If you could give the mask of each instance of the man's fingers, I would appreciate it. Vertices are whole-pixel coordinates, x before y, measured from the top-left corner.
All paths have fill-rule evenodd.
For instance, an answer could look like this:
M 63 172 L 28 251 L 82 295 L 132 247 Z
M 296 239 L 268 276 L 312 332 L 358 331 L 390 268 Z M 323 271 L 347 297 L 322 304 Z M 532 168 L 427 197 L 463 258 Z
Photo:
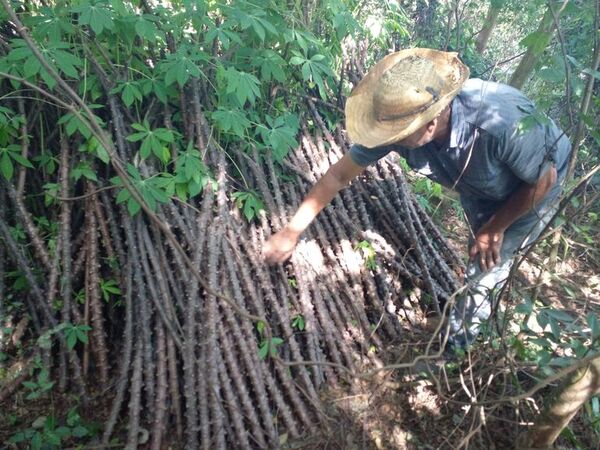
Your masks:
M 495 265 L 499 265 L 501 263 L 501 259 L 500 252 L 498 247 L 497 247 L 493 249 L 493 253 L 494 263 Z
M 283 252 L 276 250 L 265 252 L 264 257 L 265 262 L 269 264 L 276 264 L 285 262 L 292 255 L 292 251 Z
M 491 269 L 495 265 L 494 252 L 491 250 L 489 250 L 486 254 L 487 270 Z
M 478 252 L 479 254 L 479 249 L 477 243 L 473 244 L 469 250 L 469 258 L 472 262 L 477 255 Z
M 479 260 L 480 267 L 482 271 L 487 271 L 487 266 L 486 259 L 483 253 L 481 253 L 481 256 Z

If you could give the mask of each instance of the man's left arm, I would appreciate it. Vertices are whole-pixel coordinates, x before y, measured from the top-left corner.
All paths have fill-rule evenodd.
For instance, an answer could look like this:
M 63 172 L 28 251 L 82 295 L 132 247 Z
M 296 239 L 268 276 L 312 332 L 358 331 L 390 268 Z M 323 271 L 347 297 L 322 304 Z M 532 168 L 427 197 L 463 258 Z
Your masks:
M 518 219 L 530 211 L 545 197 L 557 180 L 557 170 L 553 164 L 542 174 L 534 184 L 524 183 L 508 198 L 506 202 L 477 232 L 474 243 L 470 249 L 469 256 L 471 260 L 478 259 L 481 269 L 485 271 L 490 269 L 501 262 L 500 254 L 505 230 Z

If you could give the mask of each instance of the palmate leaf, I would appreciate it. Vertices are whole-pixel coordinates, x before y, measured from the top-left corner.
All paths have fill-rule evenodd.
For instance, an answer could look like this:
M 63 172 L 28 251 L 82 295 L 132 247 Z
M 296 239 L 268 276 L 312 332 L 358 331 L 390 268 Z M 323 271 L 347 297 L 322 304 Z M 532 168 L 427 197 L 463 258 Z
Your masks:
M 51 42 L 57 42 L 61 41 L 63 33 L 72 34 L 75 29 L 69 20 L 65 20 L 64 9 L 58 9 L 46 7 L 40 8 L 40 15 L 30 16 L 22 16 L 23 23 L 30 29 L 33 36 L 38 42 L 43 42 L 47 39 Z
M 152 15 L 145 14 L 139 17 L 135 23 L 135 28 L 136 34 L 142 38 L 150 42 L 155 43 L 159 37 L 164 40 L 164 32 L 156 27 L 156 23 L 159 19 Z
M 263 124 L 257 126 L 257 131 L 265 144 L 270 147 L 273 153 L 273 157 L 277 162 L 281 162 L 287 155 L 290 150 L 298 145 L 296 138 L 299 126 L 298 118 L 293 113 L 275 118 L 266 115 L 267 127 Z
M 307 54 L 310 46 L 318 47 L 319 43 L 315 36 L 309 32 L 296 29 L 289 29 L 289 28 L 284 31 L 284 37 L 286 44 L 294 43 L 299 46 L 302 51 Z
M 142 93 L 141 93 L 137 83 L 135 82 L 127 82 L 123 88 L 122 93 L 122 99 L 127 107 L 131 106 L 135 100 L 142 101 L 143 99 Z
M 166 144 L 174 142 L 174 132 L 165 128 L 150 129 L 148 123 L 145 119 L 143 124 L 134 123 L 130 126 L 139 131 L 130 135 L 126 139 L 131 142 L 143 141 L 140 147 L 140 156 L 144 159 L 148 158 L 152 153 L 165 163 L 170 159 L 170 152 L 166 145 Z
M 97 175 L 92 169 L 89 162 L 85 161 L 82 161 L 74 167 L 71 171 L 70 175 L 74 180 L 78 180 L 83 177 L 89 180 L 97 181 Z
M 47 86 L 52 89 L 56 86 L 56 82 L 52 76 L 43 68 L 36 56 L 35 57 L 23 39 L 14 39 L 11 43 L 13 48 L 7 56 L 6 62 L 3 61 L 4 70 L 12 74 L 25 77 L 30 79 L 39 75 Z M 52 67 L 56 69 L 52 60 L 48 55 L 48 50 L 43 48 L 41 50 L 47 63 Z
M 251 222 L 254 218 L 258 218 L 260 212 L 264 210 L 264 204 L 257 194 L 251 191 L 244 192 L 236 192 L 231 195 L 234 199 L 237 207 L 241 208 L 248 222 Z
M 155 94 L 159 101 L 161 101 L 165 105 L 168 101 L 168 90 L 166 86 L 164 80 L 160 79 L 152 77 L 153 78 L 145 79 L 139 83 L 143 94 L 144 95 L 148 95 L 152 92 Z
M 168 86 L 176 82 L 183 87 L 191 77 L 200 77 L 203 73 L 197 63 L 209 61 L 209 56 L 204 52 L 196 48 L 192 48 L 188 46 L 182 45 L 175 54 L 167 55 L 166 59 L 158 65 L 158 72 L 164 75 L 165 85 Z
M 332 22 L 335 29 L 338 39 L 342 40 L 345 36 L 350 35 L 355 35 L 361 31 L 361 26 L 356 20 L 351 12 L 346 10 L 339 13 L 335 15 Z
M 55 47 L 51 54 L 57 67 L 61 71 L 66 75 L 73 78 L 79 78 L 79 73 L 77 68 L 81 68 L 83 64 L 82 60 L 76 56 L 74 54 L 64 50 L 57 49 Z M 59 43 L 55 43 L 54 47 Z
M 233 66 L 226 69 L 221 69 L 220 72 L 226 83 L 226 94 L 232 94 L 241 108 L 248 102 L 253 106 L 254 106 L 256 99 L 261 97 L 260 86 L 260 81 L 252 74 L 236 70 Z
M 321 54 L 316 54 L 309 58 L 296 51 L 293 51 L 294 56 L 290 60 L 290 64 L 295 65 L 302 65 L 301 70 L 303 80 L 316 85 L 322 98 L 326 98 L 327 94 L 323 77 L 333 77 L 334 75 L 328 64 L 326 64 L 326 57 Z
M 227 133 L 231 131 L 239 137 L 244 137 L 246 129 L 252 124 L 247 118 L 245 112 L 237 109 L 233 110 L 229 110 L 221 108 L 211 114 L 211 116 L 220 130 Z
M 285 67 L 285 60 L 273 50 L 268 49 L 263 51 L 259 56 L 253 59 L 252 65 L 255 67 L 260 69 L 261 77 L 264 81 L 268 81 L 275 80 L 281 82 L 285 82 L 286 76 L 283 67 Z
M 271 340 L 271 345 L 268 344 L 269 341 L 265 339 L 261 343 L 259 347 L 259 359 L 265 359 L 268 355 L 270 348 L 270 357 L 276 357 L 278 350 L 276 348 L 284 342 L 281 338 L 277 337 L 273 337 Z
M 156 211 L 157 203 L 164 203 L 169 201 L 169 194 L 166 190 L 164 176 L 145 179 L 142 178 L 140 173 L 135 166 L 128 164 L 127 171 L 131 177 L 131 181 L 137 191 L 142 197 L 144 201 L 152 211 Z M 122 189 L 118 194 L 116 200 L 117 205 L 127 201 L 127 209 L 132 217 L 140 211 L 141 206 L 126 189 Z M 123 181 L 118 177 L 114 177 L 110 180 L 114 185 L 123 187 Z
M 205 42 L 210 45 L 216 38 L 220 42 L 225 50 L 228 50 L 231 42 L 233 41 L 239 45 L 243 44 L 239 34 L 227 28 L 231 22 L 227 22 L 219 26 L 213 26 L 210 30 L 205 37 Z
M 230 9 L 230 16 L 231 20 L 237 22 L 240 26 L 242 30 L 252 29 L 252 30 L 261 41 L 264 41 L 267 32 L 273 35 L 277 35 L 279 30 L 268 20 L 267 20 L 265 11 L 257 9 L 250 12 L 244 11 L 238 8 Z
M 112 30 L 114 26 L 112 11 L 107 6 L 105 3 L 99 1 L 91 3 L 86 0 L 80 5 L 71 9 L 72 12 L 80 14 L 78 20 L 80 25 L 89 25 L 95 34 L 99 35 L 105 30 Z

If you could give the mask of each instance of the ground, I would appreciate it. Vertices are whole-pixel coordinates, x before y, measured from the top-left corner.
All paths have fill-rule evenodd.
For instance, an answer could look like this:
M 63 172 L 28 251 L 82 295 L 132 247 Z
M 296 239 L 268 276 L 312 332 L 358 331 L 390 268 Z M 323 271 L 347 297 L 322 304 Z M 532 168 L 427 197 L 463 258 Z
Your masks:
M 288 448 L 335 449 L 468 449 L 513 449 L 518 435 L 525 431 L 555 386 L 543 389 L 526 401 L 518 404 L 496 403 L 482 407 L 470 405 L 471 400 L 478 402 L 516 394 L 515 380 L 524 391 L 534 386 L 535 367 L 515 366 L 518 360 L 510 353 L 508 357 L 490 341 L 480 344 L 460 362 L 450 362 L 440 371 L 433 365 L 433 375 L 410 368 L 383 373 L 361 384 L 353 395 L 348 395 L 347 390 L 330 389 L 323 394 L 331 408 L 329 433 L 288 444 Z M 600 272 L 589 246 L 574 245 L 567 257 L 560 259 L 553 272 L 547 271 L 548 240 L 538 246 L 529 259 L 522 264 L 511 285 L 510 301 L 519 302 L 522 297 L 535 295 L 540 304 L 567 312 L 584 323 L 588 314 L 600 315 Z M 406 327 L 406 342 L 386 348 L 382 357 L 386 364 L 411 363 L 417 355 L 423 354 L 437 322 L 421 314 L 415 314 L 414 323 Z M 600 429 L 590 424 L 590 418 L 597 422 L 599 417 L 580 411 L 555 446 L 559 449 L 600 449 Z M 455 208 L 447 208 L 438 213 L 451 245 L 464 254 L 469 239 Z M 532 314 L 528 322 L 537 325 Z

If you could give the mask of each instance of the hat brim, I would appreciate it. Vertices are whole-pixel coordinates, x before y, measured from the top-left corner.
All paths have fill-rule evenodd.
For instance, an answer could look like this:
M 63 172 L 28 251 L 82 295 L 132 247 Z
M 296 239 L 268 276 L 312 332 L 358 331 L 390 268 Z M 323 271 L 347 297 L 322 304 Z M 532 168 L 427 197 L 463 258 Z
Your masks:
M 389 144 L 400 141 L 413 133 L 437 116 L 452 100 L 460 90 L 463 84 L 469 78 L 469 69 L 458 58 L 456 53 L 444 52 L 431 49 L 416 48 L 404 50 L 388 55 L 375 65 L 354 89 L 346 101 L 345 113 L 346 119 L 346 129 L 351 140 L 355 143 L 371 148 Z M 373 105 L 373 95 L 377 82 L 382 75 L 399 61 L 410 56 L 418 56 L 428 59 L 434 64 L 436 73 L 444 79 L 445 83 L 438 100 L 426 109 L 396 120 L 379 121 L 376 117 Z

